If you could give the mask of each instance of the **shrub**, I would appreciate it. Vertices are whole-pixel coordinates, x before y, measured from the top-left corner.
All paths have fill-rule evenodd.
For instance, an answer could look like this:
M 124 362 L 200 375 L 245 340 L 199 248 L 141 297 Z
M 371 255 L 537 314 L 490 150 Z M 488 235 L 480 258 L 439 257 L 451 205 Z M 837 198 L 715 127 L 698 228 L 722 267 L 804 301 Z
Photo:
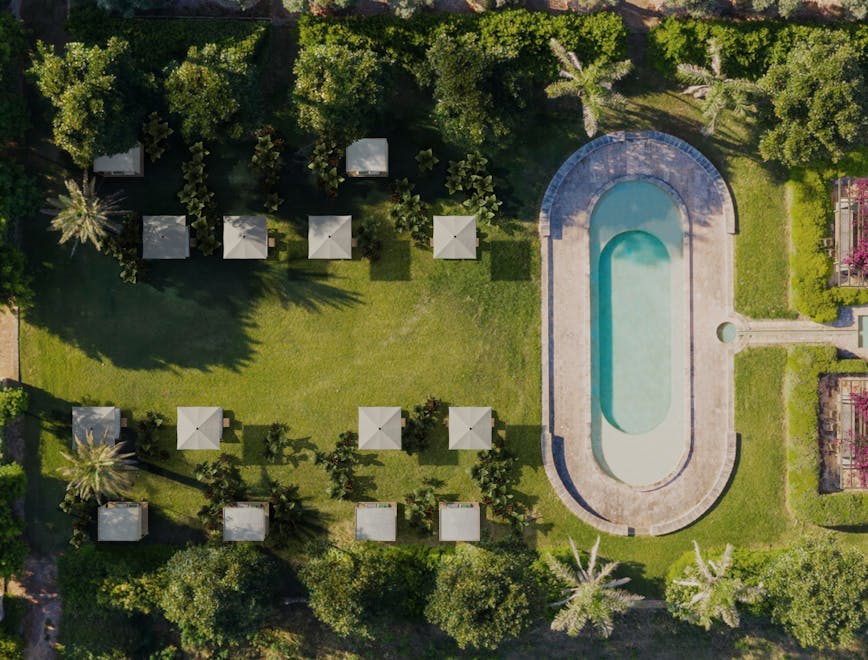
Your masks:
M 239 467 L 235 458 L 229 454 L 221 453 L 218 459 L 212 462 L 204 462 L 196 466 L 194 470 L 195 479 L 206 484 L 204 495 L 208 503 L 199 510 L 198 516 L 207 531 L 216 531 L 222 524 L 223 507 L 230 504 L 244 499 L 246 492 L 246 485 L 242 480 Z
M 396 180 L 393 190 L 393 196 L 398 198 L 389 209 L 389 216 L 398 232 L 408 232 L 419 247 L 428 247 L 431 239 L 433 221 L 427 204 L 422 200 L 420 195 L 413 193 L 415 186 L 406 179 Z
M 409 454 L 426 450 L 429 446 L 431 433 L 438 422 L 441 401 L 433 396 L 429 396 L 424 403 L 414 405 L 413 411 L 402 431 L 402 448 Z
M 414 159 L 417 161 L 420 173 L 431 171 L 440 160 L 433 154 L 433 150 L 430 148 L 426 150 L 420 150 Z
M 273 464 L 282 459 L 284 450 L 290 446 L 291 442 L 288 435 L 289 427 L 286 423 L 274 422 L 271 425 L 267 433 L 264 444 L 264 457 L 267 463 Z
M 122 222 L 118 233 L 109 235 L 105 245 L 107 253 L 117 259 L 120 267 L 119 275 L 122 281 L 133 284 L 139 282 L 143 277 L 145 269 L 145 262 L 140 256 L 139 248 L 142 234 L 142 217 L 138 212 L 127 213 Z
M 430 8 L 434 6 L 434 0 L 388 0 L 389 9 L 398 17 L 404 19 L 409 19 L 425 8 Z
M 371 263 L 378 261 L 381 255 L 384 230 L 383 223 L 379 217 L 370 215 L 366 215 L 360 223 L 357 229 L 357 237 L 358 245 L 361 250 L 364 257 L 368 259 Z
M 428 535 L 433 534 L 438 510 L 438 503 L 433 484 L 427 483 L 405 496 L 405 515 L 409 525 Z
M 76 490 L 67 489 L 61 502 L 57 508 L 71 517 L 72 533 L 69 544 L 78 549 L 91 540 L 91 531 L 95 527 L 98 505 L 95 498 L 83 499 Z
M 18 21 L 8 12 L 2 12 L 0 16 L 0 41 L 4 46 L 0 51 L 0 146 L 10 141 L 22 137 L 27 126 L 27 106 L 19 85 L 19 77 L 27 52 L 27 44 L 22 23 Z
M 20 415 L 26 412 L 29 404 L 29 395 L 22 387 L 5 387 L 0 389 L 0 428 Z
M 189 216 L 193 218 L 190 225 L 194 230 L 198 248 L 204 255 L 210 255 L 219 247 L 220 243 L 216 234 L 216 228 L 218 221 L 214 199 L 214 193 L 208 189 L 205 165 L 205 157 L 211 153 L 204 146 L 202 142 L 198 142 L 190 146 L 191 160 L 181 165 L 185 183 L 178 195 L 179 199 L 185 207 Z
M 479 153 L 471 153 L 466 156 L 464 160 L 458 161 L 450 161 L 446 183 L 447 191 L 451 194 L 458 192 L 463 192 L 467 198 L 461 203 L 482 222 L 489 224 L 494 220 L 502 203 L 496 196 L 492 177 L 488 172 L 486 167 L 488 160 Z
M 328 489 L 329 496 L 333 499 L 348 499 L 357 488 L 354 469 L 360 460 L 357 448 L 358 435 L 351 430 L 341 433 L 333 451 L 329 452 L 314 451 L 314 464 L 323 466 L 330 479 L 330 485 Z
M 324 189 L 328 197 L 336 197 L 339 185 L 346 180 L 339 172 L 338 167 L 340 160 L 341 149 L 335 141 L 320 139 L 315 144 L 307 167 L 316 175 L 318 186 Z
M 340 12 L 349 8 L 355 4 L 355 0 L 283 0 L 283 5 L 287 11 L 297 13 L 311 13 L 319 15 L 330 14 L 334 12 Z
M 154 411 L 147 411 L 144 419 L 139 422 L 138 429 L 138 434 L 136 444 L 136 452 L 141 458 L 150 459 L 160 456 L 164 460 L 168 458 L 168 452 L 160 452 L 158 448 L 156 435 L 158 430 L 164 425 L 165 419 L 161 414 Z
M 270 484 L 269 499 L 271 510 L 271 521 L 269 529 L 269 537 L 273 543 L 281 547 L 285 546 L 291 541 L 300 537 L 309 537 L 323 531 L 318 514 L 312 509 L 305 507 L 296 485 L 283 485 L 275 481 Z
M 142 141 L 145 151 L 152 162 L 156 162 L 164 154 L 166 147 L 166 141 L 174 132 L 169 126 L 167 122 L 163 121 L 158 112 L 152 112 L 143 124 L 142 129 Z
M 470 474 L 474 483 L 481 491 L 483 503 L 490 507 L 493 514 L 508 521 L 514 531 L 519 531 L 529 524 L 530 519 L 525 506 L 515 498 L 514 489 L 520 478 L 516 471 L 518 461 L 517 457 L 506 449 L 503 438 L 495 434 L 492 440 L 492 449 L 477 452 L 477 461 L 471 469 Z
M 251 161 L 251 166 L 259 175 L 261 179 L 261 188 L 266 198 L 265 206 L 267 211 L 275 214 L 283 201 L 274 190 L 279 181 L 280 175 L 283 165 L 282 150 L 284 146 L 284 140 L 277 135 L 274 128 L 267 124 L 255 132 L 256 143 Z

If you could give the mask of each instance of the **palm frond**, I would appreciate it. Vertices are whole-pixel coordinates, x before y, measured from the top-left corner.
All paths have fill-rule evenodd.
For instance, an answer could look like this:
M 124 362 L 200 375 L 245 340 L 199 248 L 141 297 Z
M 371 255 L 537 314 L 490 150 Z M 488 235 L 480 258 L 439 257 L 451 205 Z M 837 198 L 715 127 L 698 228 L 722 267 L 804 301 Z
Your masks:
M 678 65 L 676 72 L 677 79 L 686 84 L 697 86 L 703 86 L 710 85 L 717 79 L 712 72 L 702 67 L 693 64 L 683 63 Z

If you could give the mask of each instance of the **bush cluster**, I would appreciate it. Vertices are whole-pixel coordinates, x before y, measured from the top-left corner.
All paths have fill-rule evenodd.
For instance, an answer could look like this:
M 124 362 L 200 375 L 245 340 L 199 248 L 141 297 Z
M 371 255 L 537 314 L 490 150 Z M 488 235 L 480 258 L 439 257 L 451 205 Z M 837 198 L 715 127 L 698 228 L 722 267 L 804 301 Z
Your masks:
M 245 499 L 246 485 L 242 480 L 239 467 L 235 458 L 228 454 L 223 453 L 214 462 L 204 462 L 195 466 L 194 475 L 196 480 L 206 484 L 205 495 L 207 502 L 198 513 L 199 517 L 207 531 L 215 531 L 222 523 L 223 506 Z
M 462 161 L 453 161 L 449 163 L 446 187 L 449 194 L 462 193 L 467 197 L 462 203 L 482 223 L 490 224 L 495 218 L 502 202 L 496 197 L 492 175 L 488 173 L 487 167 L 488 159 L 477 153 L 470 153 Z
M 529 517 L 525 506 L 515 498 L 514 488 L 520 479 L 516 469 L 518 460 L 516 456 L 506 449 L 504 439 L 496 433 L 492 439 L 492 449 L 478 452 L 477 461 L 471 469 L 471 478 L 481 491 L 483 503 L 491 508 L 492 514 L 506 520 L 515 531 L 519 531 L 529 524 Z
M 429 212 L 429 208 L 418 193 L 414 193 L 415 184 L 405 178 L 396 180 L 393 185 L 392 205 L 389 209 L 389 216 L 398 232 L 408 232 L 416 244 L 420 247 L 428 247 L 432 236 L 432 219 Z
M 279 462 L 283 457 L 283 453 L 286 448 L 290 447 L 291 441 L 288 435 L 289 427 L 286 423 L 274 422 L 270 426 L 265 438 L 264 447 L 264 457 L 267 463 L 272 464 Z
M 423 451 L 428 448 L 430 441 L 430 436 L 439 418 L 441 401 L 433 396 L 428 396 L 426 400 L 422 403 L 414 405 L 414 409 L 402 431 L 402 448 L 409 454 Z
M 266 125 L 255 132 L 256 143 L 251 161 L 252 168 L 260 175 L 261 189 L 265 197 L 264 206 L 269 213 L 276 213 L 283 201 L 275 190 L 280 178 L 283 162 L 282 152 L 284 145 L 284 140 L 278 135 L 272 126 Z
M 361 461 L 357 449 L 358 435 L 352 431 L 346 431 L 341 433 L 333 451 L 329 452 L 314 451 L 314 464 L 323 466 L 329 477 L 330 481 L 328 492 L 330 497 L 334 499 L 348 499 L 356 489 L 355 466 Z
M 336 142 L 325 139 L 319 139 L 315 144 L 307 167 L 316 175 L 318 186 L 324 189 L 328 197 L 336 197 L 338 188 L 346 179 L 340 174 L 338 167 L 340 163 L 341 149 Z
M 190 146 L 191 160 L 182 164 L 182 168 L 185 184 L 178 196 L 192 220 L 190 225 L 194 230 L 198 249 L 205 255 L 211 255 L 220 245 L 216 232 L 218 220 L 213 193 L 207 186 L 207 179 L 205 167 L 205 157 L 210 154 L 201 141 Z
M 156 436 L 158 429 L 162 427 L 165 422 L 165 418 L 160 413 L 153 411 L 147 411 L 144 419 L 139 422 L 138 427 L 138 433 L 136 443 L 136 452 L 141 458 L 148 459 L 159 457 L 164 459 L 168 458 L 168 452 L 159 450 Z
M 123 282 L 134 284 L 142 280 L 145 270 L 145 261 L 141 258 L 139 249 L 142 233 L 142 215 L 137 212 L 132 212 L 125 215 L 118 232 L 109 236 L 105 245 L 107 253 L 117 259 L 120 267 L 119 275 Z

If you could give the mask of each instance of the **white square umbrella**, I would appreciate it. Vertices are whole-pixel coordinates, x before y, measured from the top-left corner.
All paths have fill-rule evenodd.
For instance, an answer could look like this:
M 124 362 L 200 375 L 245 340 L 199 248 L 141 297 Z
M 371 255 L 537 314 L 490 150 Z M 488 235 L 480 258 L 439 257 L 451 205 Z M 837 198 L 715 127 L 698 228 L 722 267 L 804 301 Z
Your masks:
M 352 259 L 352 238 L 351 223 L 352 215 L 342 216 L 309 216 L 309 227 L 308 238 L 309 246 L 308 259 Z
M 374 176 L 388 176 L 388 142 L 386 138 L 364 138 L 350 144 L 346 149 L 346 169 L 349 176 L 357 177 Z
M 103 443 L 110 446 L 114 445 L 120 436 L 121 422 L 120 408 L 110 406 L 105 407 L 72 407 L 72 423 L 73 437 L 85 443 L 88 433 L 92 433 L 95 444 Z
M 433 241 L 434 259 L 476 259 L 476 245 L 477 241 L 475 216 L 434 216 L 433 221 L 434 226 Z
M 401 407 L 358 407 L 359 449 L 388 450 L 401 450 Z
M 455 407 L 449 406 L 449 449 L 482 450 L 490 449 L 492 444 L 492 407 Z
M 219 450 L 223 431 L 223 412 L 221 407 L 177 407 L 177 450 Z
M 268 245 L 267 220 L 265 216 L 224 216 L 223 233 L 223 259 L 266 259 L 268 255 Z
M 189 230 L 186 225 L 186 216 L 152 215 L 154 216 L 143 216 L 142 259 L 180 259 L 189 257 Z

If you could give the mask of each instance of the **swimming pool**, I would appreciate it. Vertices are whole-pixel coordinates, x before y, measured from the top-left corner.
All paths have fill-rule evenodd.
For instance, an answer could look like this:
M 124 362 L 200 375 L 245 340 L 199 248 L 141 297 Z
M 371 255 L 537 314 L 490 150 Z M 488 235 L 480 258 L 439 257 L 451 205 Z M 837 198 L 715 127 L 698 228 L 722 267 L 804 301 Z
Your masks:
M 617 183 L 600 198 L 591 214 L 590 231 L 591 292 L 592 438 L 595 457 L 607 472 L 621 481 L 638 487 L 656 484 L 677 469 L 685 446 L 685 349 L 683 328 L 685 288 L 681 218 L 675 201 L 668 191 L 644 179 Z

